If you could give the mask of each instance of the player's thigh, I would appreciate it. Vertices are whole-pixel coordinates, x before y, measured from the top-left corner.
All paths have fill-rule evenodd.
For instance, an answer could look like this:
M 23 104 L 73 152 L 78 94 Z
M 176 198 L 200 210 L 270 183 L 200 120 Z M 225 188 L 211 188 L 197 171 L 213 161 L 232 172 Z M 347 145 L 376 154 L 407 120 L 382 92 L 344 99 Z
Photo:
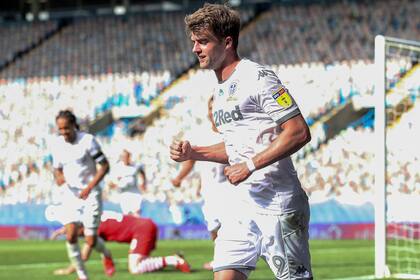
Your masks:
M 244 280 L 248 279 L 249 274 L 250 270 L 241 270 L 243 271 L 232 269 L 228 269 L 230 270 L 224 270 L 216 272 L 214 272 L 214 280 Z
M 264 237 L 261 242 L 261 254 L 273 272 L 277 279 L 311 279 L 312 275 L 310 262 L 308 225 L 309 221 L 309 209 L 304 208 L 292 212 L 283 214 L 279 216 L 262 216 L 260 222 Z M 272 225 L 271 227 L 265 225 Z
M 81 219 L 85 229 L 85 235 L 94 235 L 100 223 L 100 219 L 102 211 L 102 198 L 100 190 L 93 190 L 88 197 L 84 203 L 83 213 Z
M 139 254 L 143 256 L 149 256 L 152 251 L 156 248 L 157 236 L 157 228 L 155 227 L 148 227 L 148 228 L 140 230 L 137 231 L 133 236 L 132 240 L 130 244 L 129 253 L 132 254 Z
M 217 272 L 227 270 L 234 270 L 250 272 L 254 269 L 258 260 L 258 251 L 257 242 L 259 238 L 252 228 L 252 221 L 245 219 L 238 219 L 236 220 L 232 220 L 228 223 L 222 222 L 221 226 L 218 232 L 218 235 L 215 241 L 213 271 Z

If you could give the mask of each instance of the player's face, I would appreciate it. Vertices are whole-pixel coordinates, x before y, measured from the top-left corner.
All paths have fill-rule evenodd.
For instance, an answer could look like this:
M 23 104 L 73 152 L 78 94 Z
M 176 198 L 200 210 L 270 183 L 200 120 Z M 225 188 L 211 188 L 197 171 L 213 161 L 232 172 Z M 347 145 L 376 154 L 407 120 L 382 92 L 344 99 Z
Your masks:
M 191 33 L 191 40 L 193 44 L 192 52 L 196 55 L 199 61 L 200 68 L 205 69 L 217 70 L 221 68 L 226 55 L 225 54 L 225 45 L 224 40 L 220 40 L 207 30 L 197 33 Z
M 68 119 L 64 118 L 58 118 L 56 122 L 57 127 L 59 132 L 59 134 L 63 136 L 66 142 L 72 143 L 75 140 L 76 136 L 76 129 L 74 125 Z
M 128 165 L 130 162 L 130 153 L 129 153 L 125 151 L 124 151 L 121 156 L 121 159 L 124 164 Z

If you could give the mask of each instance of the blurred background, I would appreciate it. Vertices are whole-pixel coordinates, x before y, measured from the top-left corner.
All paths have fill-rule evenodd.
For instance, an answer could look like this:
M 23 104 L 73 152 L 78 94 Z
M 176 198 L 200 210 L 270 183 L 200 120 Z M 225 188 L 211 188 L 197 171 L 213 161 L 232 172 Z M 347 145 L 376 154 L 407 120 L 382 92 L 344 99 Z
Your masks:
M 75 114 L 83 129 L 97 136 L 112 166 L 116 163 L 122 150 L 129 150 L 135 163 L 143 165 L 148 183 L 141 205 L 142 215 L 153 219 L 159 226 L 160 239 L 209 239 L 201 209 L 202 198 L 197 190 L 200 184 L 198 172 L 192 172 L 178 189 L 170 183 L 181 167 L 169 158 L 169 146 L 172 140 L 207 128 L 207 100 L 214 73 L 197 69 L 197 60 L 191 52 L 191 43 L 184 30 L 184 16 L 202 5 L 203 1 L 187 0 L 169 1 L 115 0 L 20 0 L 0 2 L 0 240 L 46 239 L 59 224 L 46 218 L 44 209 L 59 202 L 61 190 L 54 184 L 49 147 L 49 139 L 56 134 L 55 117 L 59 110 L 70 108 Z M 293 156 L 296 169 L 311 202 L 311 220 L 310 235 L 312 240 L 374 240 L 375 155 L 376 144 L 374 132 L 375 77 L 379 74 L 374 62 L 374 39 L 377 34 L 420 42 L 420 0 L 345 0 L 284 0 L 272 1 L 232 0 L 227 2 L 239 10 L 243 23 L 239 47 L 240 55 L 270 66 L 294 96 L 311 129 L 312 141 Z M 386 131 L 387 158 L 386 169 L 387 196 L 397 205 L 407 196 L 414 200 L 411 207 L 416 207 L 420 197 L 420 158 L 418 144 L 420 137 L 420 71 L 418 66 L 419 52 L 415 47 L 408 51 L 401 44 L 386 52 Z M 103 192 L 105 209 L 120 211 L 115 192 L 109 185 L 110 175 L 105 180 Z M 418 219 L 408 237 L 418 244 L 420 236 Z M 415 249 L 409 261 L 420 258 L 419 250 Z M 413 267 L 420 271 L 418 261 Z

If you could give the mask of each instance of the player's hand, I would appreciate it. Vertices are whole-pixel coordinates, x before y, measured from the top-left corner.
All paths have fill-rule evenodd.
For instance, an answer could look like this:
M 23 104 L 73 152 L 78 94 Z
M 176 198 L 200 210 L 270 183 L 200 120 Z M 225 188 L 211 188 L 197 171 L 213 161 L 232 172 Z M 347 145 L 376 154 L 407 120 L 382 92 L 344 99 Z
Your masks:
M 81 199 L 86 200 L 88 197 L 91 191 L 91 188 L 87 187 L 85 188 L 80 192 L 79 197 Z
M 184 141 L 174 140 L 170 146 L 170 156 L 172 160 L 179 162 L 185 161 L 191 159 L 192 148 L 190 143 L 188 142 L 190 141 Z
M 171 178 L 171 182 L 174 187 L 179 188 L 181 184 L 182 181 L 180 179 L 176 178 L 172 179 Z
M 247 166 L 245 162 L 241 162 L 243 163 L 240 163 L 225 167 L 224 172 L 225 175 L 231 184 L 236 185 L 237 185 L 247 179 L 251 174 L 251 173 Z

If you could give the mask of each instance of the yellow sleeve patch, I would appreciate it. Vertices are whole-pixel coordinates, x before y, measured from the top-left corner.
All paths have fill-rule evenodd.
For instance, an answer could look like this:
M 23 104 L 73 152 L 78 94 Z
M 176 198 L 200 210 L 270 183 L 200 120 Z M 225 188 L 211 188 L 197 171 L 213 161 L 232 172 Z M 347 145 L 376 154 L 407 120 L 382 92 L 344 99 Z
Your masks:
M 282 87 L 280 87 L 280 89 L 272 95 L 273 97 L 279 105 L 285 108 L 286 108 L 290 107 L 293 103 L 293 101 L 286 88 Z

